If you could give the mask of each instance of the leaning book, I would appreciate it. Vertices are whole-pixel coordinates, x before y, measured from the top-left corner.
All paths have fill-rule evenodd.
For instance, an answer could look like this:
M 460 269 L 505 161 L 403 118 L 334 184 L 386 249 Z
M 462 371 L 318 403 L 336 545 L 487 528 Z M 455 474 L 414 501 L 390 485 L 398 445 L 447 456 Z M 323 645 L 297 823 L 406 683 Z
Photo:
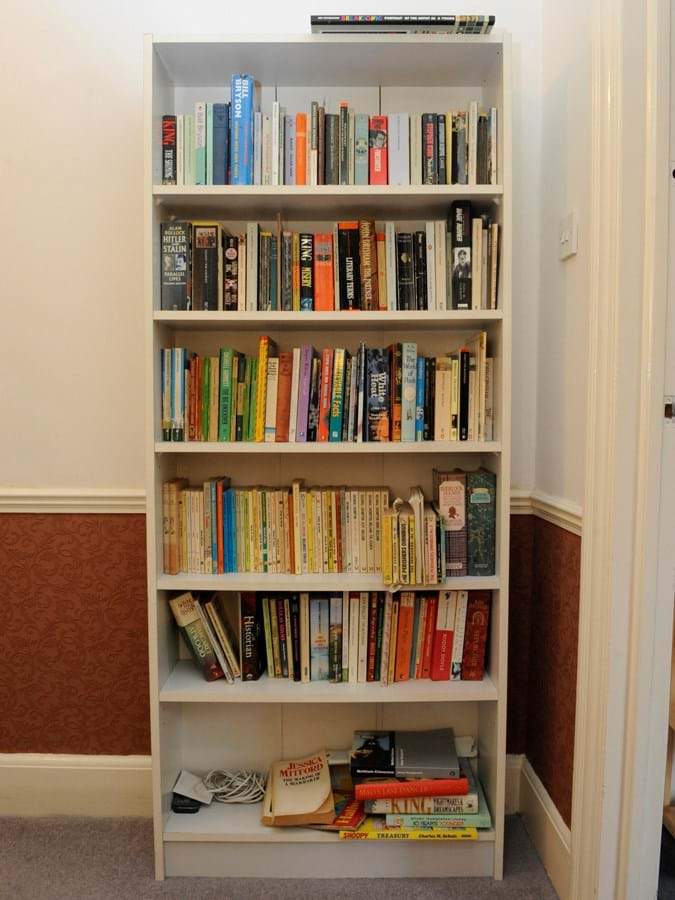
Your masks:
M 310 756 L 300 759 L 274 762 L 270 770 L 263 805 L 262 824 L 272 826 L 303 826 L 317 824 L 332 824 L 335 818 L 335 806 L 327 758 L 324 750 Z

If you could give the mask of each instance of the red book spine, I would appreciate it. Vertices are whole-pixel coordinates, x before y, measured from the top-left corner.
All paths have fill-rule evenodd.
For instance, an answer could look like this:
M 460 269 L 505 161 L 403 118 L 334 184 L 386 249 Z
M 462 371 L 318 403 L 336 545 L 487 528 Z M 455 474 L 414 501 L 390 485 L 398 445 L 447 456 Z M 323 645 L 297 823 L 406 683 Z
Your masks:
M 424 779 L 409 781 L 375 782 L 367 782 L 355 785 L 355 797 L 359 800 L 368 800 L 411 797 L 463 796 L 468 794 L 468 780 L 462 777 L 455 779 Z
M 490 608 L 490 591 L 471 591 L 469 595 L 466 620 L 462 666 L 461 680 L 482 680 L 484 672 L 485 655 Z
M 217 531 L 217 570 L 218 574 L 224 574 L 224 547 L 223 524 L 223 482 L 219 480 L 216 484 L 216 510 L 217 520 L 215 524 Z
M 369 184 L 386 185 L 388 181 L 388 121 L 387 116 L 371 116 L 369 122 Z
M 438 600 L 436 619 L 431 658 L 431 679 L 435 681 L 449 680 L 451 671 L 455 609 L 456 605 L 451 596 L 451 592 L 445 591 L 440 593 Z
M 317 441 L 328 441 L 330 429 L 330 412 L 332 383 L 333 361 L 333 349 L 323 349 L 322 354 L 321 384 L 319 421 L 317 437 Z
M 307 115 L 304 113 L 297 113 L 296 116 L 296 185 L 307 185 Z
M 279 354 L 279 365 L 276 420 L 275 442 L 288 442 L 289 436 L 289 426 L 291 395 L 293 356 L 292 351 L 284 351 Z
M 371 682 L 375 680 L 375 669 L 377 642 L 377 592 L 371 592 L 369 603 L 368 632 L 367 663 L 367 681 Z
M 395 666 L 395 674 L 394 678 L 395 682 L 409 680 L 410 662 L 414 621 L 415 599 L 415 594 L 411 592 L 403 592 L 400 599 Z
M 331 233 L 316 233 L 314 237 L 314 284 L 315 290 L 314 311 L 334 311 L 335 307 L 334 298 L 334 276 L 333 267 L 334 263 L 333 252 L 333 238 Z
M 424 679 L 430 678 L 431 674 L 431 666 L 433 643 L 435 632 L 438 599 L 437 595 L 428 596 L 427 603 L 427 614 L 425 626 L 425 631 L 422 648 L 422 661 L 420 677 Z

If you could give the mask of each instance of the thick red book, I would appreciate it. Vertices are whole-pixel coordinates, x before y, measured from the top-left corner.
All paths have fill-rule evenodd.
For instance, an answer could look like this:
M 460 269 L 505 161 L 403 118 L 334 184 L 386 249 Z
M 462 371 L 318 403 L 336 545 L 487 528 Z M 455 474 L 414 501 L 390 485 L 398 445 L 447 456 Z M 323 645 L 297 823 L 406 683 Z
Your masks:
M 387 781 L 370 781 L 355 785 L 355 796 L 357 800 L 370 800 L 409 797 L 425 797 L 462 796 L 468 794 L 468 781 L 464 776 L 456 779 L 425 779 L 406 781 L 391 780 Z
M 296 142 L 295 146 L 296 150 L 296 185 L 303 185 L 307 184 L 307 115 L 304 113 L 296 113 Z
M 409 680 L 410 674 L 410 661 L 414 623 L 415 597 L 414 592 L 401 592 L 399 610 L 394 678 L 395 682 Z
M 388 116 L 371 116 L 369 122 L 369 184 L 386 185 L 388 181 Z
M 441 591 L 439 594 L 431 658 L 431 679 L 437 681 L 450 679 L 452 655 L 454 626 L 456 606 L 456 591 Z
M 422 647 L 422 658 L 420 674 L 420 678 L 426 679 L 431 677 L 431 667 L 433 644 L 435 633 L 438 602 L 438 595 L 434 594 L 427 597 L 427 614 L 425 626 L 425 632 Z
M 487 591 L 471 591 L 469 594 L 465 629 L 464 646 L 462 665 L 461 680 L 482 680 L 484 672 L 485 656 L 489 618 L 491 593 Z
M 319 420 L 317 439 L 320 442 L 329 440 L 330 426 L 330 411 L 332 387 L 333 357 L 333 349 L 323 349 L 322 354 L 321 383 L 320 397 Z
M 292 378 L 293 356 L 292 351 L 284 351 L 279 353 L 279 362 L 276 417 L 275 442 L 288 442 Z

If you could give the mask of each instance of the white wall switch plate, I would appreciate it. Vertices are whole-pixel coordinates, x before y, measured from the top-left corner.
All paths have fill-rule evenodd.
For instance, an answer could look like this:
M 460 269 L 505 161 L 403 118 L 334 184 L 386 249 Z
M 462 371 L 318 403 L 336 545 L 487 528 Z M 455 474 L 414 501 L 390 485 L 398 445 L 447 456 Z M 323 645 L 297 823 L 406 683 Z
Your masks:
M 578 248 L 578 214 L 575 209 L 562 219 L 560 223 L 559 250 L 559 259 L 565 260 L 577 254 Z

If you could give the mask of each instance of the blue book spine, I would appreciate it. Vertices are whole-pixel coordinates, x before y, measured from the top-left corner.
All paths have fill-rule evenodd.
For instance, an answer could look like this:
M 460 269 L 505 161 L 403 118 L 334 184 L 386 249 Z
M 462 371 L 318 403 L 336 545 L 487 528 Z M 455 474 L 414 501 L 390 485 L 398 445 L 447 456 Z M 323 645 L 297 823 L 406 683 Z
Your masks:
M 227 184 L 227 180 L 229 133 L 229 104 L 225 103 L 213 103 L 212 158 L 212 184 L 217 185 Z
M 252 76 L 235 74 L 231 79 L 231 154 L 230 169 L 231 183 L 235 185 L 249 185 L 253 183 L 253 128 L 254 106 L 254 82 Z
M 284 183 L 288 185 L 295 185 L 296 181 L 296 121 L 294 115 L 289 115 L 285 117 L 285 134 L 284 157 Z
M 231 526 L 232 537 L 231 544 L 231 572 L 237 572 L 237 539 L 236 516 L 236 500 L 234 491 L 229 491 L 228 495 L 230 516 L 229 514 L 229 519 Z
M 329 434 L 329 441 L 334 442 L 342 441 L 342 425 L 344 405 L 344 392 L 346 357 L 346 351 L 342 348 L 334 349 L 332 389 L 330 411 Z
M 426 359 L 423 357 L 417 357 L 417 376 L 416 399 L 415 441 L 424 441 L 424 399 L 425 389 Z
M 217 575 L 218 569 L 217 565 L 218 541 L 218 529 L 220 525 L 217 519 L 216 484 L 215 480 L 210 483 L 210 496 L 211 518 L 212 525 L 211 534 L 212 539 L 211 543 L 212 559 L 212 573 Z
M 329 655 L 329 596 L 310 596 L 309 604 L 310 634 L 310 681 L 328 681 L 330 676 Z
M 401 441 L 406 442 L 415 442 L 415 436 L 417 381 L 417 345 L 413 342 L 402 342 L 402 386 L 401 393 L 402 397 L 401 420 Z
M 229 521 L 228 500 L 229 490 L 223 490 L 222 513 L 222 522 L 219 523 L 223 533 L 223 569 L 224 573 L 230 572 L 229 563 L 230 557 L 229 544 L 231 531 L 229 527 Z
M 278 262 L 278 239 L 276 235 L 272 234 L 270 245 L 270 303 L 272 311 L 279 311 L 277 270 Z

